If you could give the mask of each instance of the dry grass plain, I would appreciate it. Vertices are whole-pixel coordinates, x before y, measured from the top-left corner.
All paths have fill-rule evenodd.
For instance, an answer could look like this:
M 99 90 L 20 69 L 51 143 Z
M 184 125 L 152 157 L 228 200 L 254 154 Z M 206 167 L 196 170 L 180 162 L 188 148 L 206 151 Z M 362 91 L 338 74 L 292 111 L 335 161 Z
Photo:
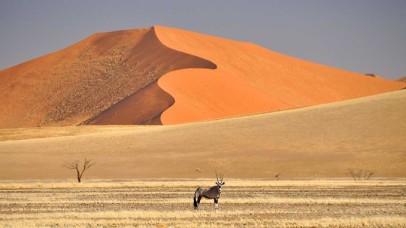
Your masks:
M 212 201 L 202 200 L 200 211 L 194 212 L 192 201 L 194 191 L 198 185 L 208 186 L 213 184 L 213 180 L 176 180 L 108 181 L 85 180 L 81 185 L 69 180 L 64 181 L 30 182 L 0 182 L 0 226 L 5 227 L 123 227 L 127 226 L 134 227 L 406 227 L 406 182 L 402 180 L 380 180 L 357 182 L 350 180 L 318 180 L 296 181 L 246 180 L 228 179 L 220 199 L 220 210 L 214 211 Z

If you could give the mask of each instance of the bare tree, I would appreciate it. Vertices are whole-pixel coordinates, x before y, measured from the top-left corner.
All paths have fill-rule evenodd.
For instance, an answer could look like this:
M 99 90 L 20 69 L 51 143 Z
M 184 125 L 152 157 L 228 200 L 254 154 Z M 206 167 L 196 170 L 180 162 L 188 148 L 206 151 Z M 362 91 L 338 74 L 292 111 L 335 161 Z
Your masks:
M 72 162 L 68 162 L 63 165 L 66 167 L 66 168 L 76 170 L 77 175 L 77 179 L 79 183 L 81 182 L 83 174 L 85 171 L 94 165 L 95 165 L 94 161 L 90 160 L 89 160 L 85 158 L 82 169 L 81 167 L 80 169 L 81 164 L 82 163 L 78 160 Z M 80 170 L 81 168 L 81 172 Z
M 365 180 L 369 180 L 374 173 L 374 172 L 369 170 L 365 170 L 364 173 L 364 178 Z
M 354 169 L 350 169 L 349 171 L 351 175 L 355 182 L 356 181 L 361 179 L 362 170 Z
M 374 173 L 374 172 L 370 170 L 355 169 L 351 169 L 349 170 L 350 174 L 354 180 L 355 181 L 360 180 L 358 181 L 365 180 L 369 180 Z

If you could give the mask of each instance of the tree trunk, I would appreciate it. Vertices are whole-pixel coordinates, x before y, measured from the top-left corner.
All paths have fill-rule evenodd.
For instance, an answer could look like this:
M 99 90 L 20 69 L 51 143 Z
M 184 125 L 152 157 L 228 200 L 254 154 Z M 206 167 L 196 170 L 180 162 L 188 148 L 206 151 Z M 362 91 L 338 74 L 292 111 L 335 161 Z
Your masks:
M 79 184 L 81 181 L 81 177 L 79 172 L 77 169 L 77 178 Z

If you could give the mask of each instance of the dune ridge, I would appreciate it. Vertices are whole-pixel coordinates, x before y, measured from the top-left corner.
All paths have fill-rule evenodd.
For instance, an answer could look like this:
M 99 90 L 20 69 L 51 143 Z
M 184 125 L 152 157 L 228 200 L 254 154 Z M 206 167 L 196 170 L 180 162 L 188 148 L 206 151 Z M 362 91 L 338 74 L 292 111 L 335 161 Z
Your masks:
M 84 124 L 100 125 L 119 124 L 134 124 L 138 125 L 143 124 L 162 124 L 161 119 L 161 113 L 169 107 L 175 102 L 172 96 L 161 89 L 157 83 L 157 79 L 146 86 L 120 101 L 96 116 L 84 122 Z M 171 49 L 160 42 L 155 32 L 155 27 L 152 27 L 146 36 L 128 55 L 135 61 L 142 59 L 147 66 L 165 66 L 168 68 L 162 71 L 161 75 L 175 70 L 187 68 L 199 68 L 216 69 L 217 67 L 214 63 L 208 60 L 178 51 Z M 151 51 L 152 49 L 154 53 L 147 53 Z
M 123 56 L 132 46 L 137 44 L 150 29 L 149 28 L 133 31 L 120 31 L 108 33 L 97 33 L 69 47 L 42 57 L 23 63 L 0 72 L 0 100 L 0 127 L 22 127 L 56 125 L 71 125 L 89 117 L 94 113 L 105 108 L 127 94 L 131 93 L 133 89 L 139 88 L 149 81 L 149 77 L 153 78 L 158 72 L 145 70 L 145 81 L 142 82 L 131 77 L 132 70 L 123 60 Z M 122 74 L 120 78 L 113 77 L 114 74 Z M 105 84 L 111 85 L 106 89 Z M 134 88 L 129 88 L 128 84 Z
M 163 26 L 154 26 L 149 28 L 101 33 L 97 33 L 67 48 L 4 70 L 0 72 L 0 128 L 47 126 L 67 126 L 83 124 L 175 124 L 282 110 L 346 100 L 406 88 L 406 83 L 386 80 L 362 75 L 309 62 L 280 54 L 256 45 Z
M 187 69 L 168 73 L 159 79 L 158 84 L 166 91 L 174 96 L 176 102 L 162 114 L 162 123 L 171 124 L 240 115 L 274 111 L 334 102 L 387 92 L 404 88 L 406 84 L 378 78 L 367 77 L 363 75 L 310 62 L 283 55 L 250 43 L 240 42 L 188 31 L 160 26 L 155 26 L 158 38 L 167 46 L 175 50 L 192 54 L 216 63 L 218 68 L 212 71 L 201 69 Z
M 148 28 L 95 34 L 69 47 L 53 53 L 4 70 L 0 72 L 0 128 L 46 126 L 62 126 L 82 124 L 160 124 L 160 113 L 174 102 L 171 96 L 162 90 L 155 84 L 158 78 L 167 72 L 188 67 L 215 69 L 216 65 L 207 60 L 171 49 L 162 44 L 156 37 L 154 27 Z

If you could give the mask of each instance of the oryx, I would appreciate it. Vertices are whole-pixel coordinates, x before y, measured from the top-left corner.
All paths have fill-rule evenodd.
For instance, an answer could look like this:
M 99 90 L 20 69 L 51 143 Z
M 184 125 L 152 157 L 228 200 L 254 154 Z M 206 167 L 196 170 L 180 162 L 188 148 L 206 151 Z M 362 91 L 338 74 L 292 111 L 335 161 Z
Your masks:
M 216 169 L 215 174 L 216 172 L 216 186 L 214 186 L 208 189 L 204 189 L 200 187 L 197 188 L 194 195 L 194 207 L 197 211 L 202 197 L 209 199 L 214 199 L 214 203 L 215 209 L 218 209 L 218 199 L 220 198 L 222 186 L 226 183 L 224 182 L 223 181 L 224 175 L 225 174 L 221 173 L 218 174 Z

